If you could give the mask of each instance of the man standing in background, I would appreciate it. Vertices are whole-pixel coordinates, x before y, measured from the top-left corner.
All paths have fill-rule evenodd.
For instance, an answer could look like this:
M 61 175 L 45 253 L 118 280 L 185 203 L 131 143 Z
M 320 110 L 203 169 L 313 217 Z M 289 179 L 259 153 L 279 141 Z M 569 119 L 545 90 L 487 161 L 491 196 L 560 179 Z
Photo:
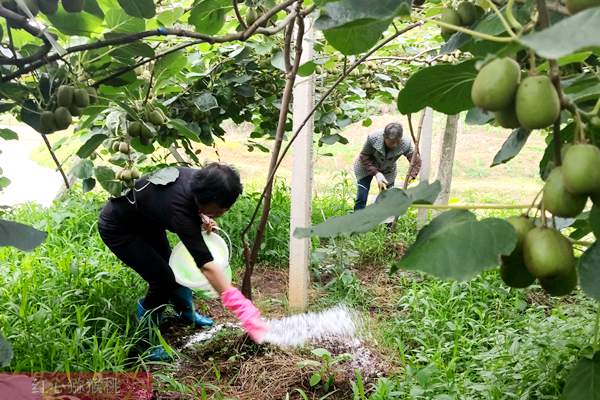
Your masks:
M 358 188 L 354 210 L 365 209 L 372 179 L 375 177 L 380 191 L 393 187 L 397 173 L 397 160 L 404 155 L 411 162 L 415 150 L 410 138 L 403 135 L 402 125 L 398 123 L 389 123 L 384 130 L 379 130 L 369 134 L 365 143 L 359 155 L 354 164 L 354 171 L 357 181 Z M 417 156 L 414 163 L 408 172 L 409 181 L 414 180 L 418 174 L 421 166 L 421 159 Z

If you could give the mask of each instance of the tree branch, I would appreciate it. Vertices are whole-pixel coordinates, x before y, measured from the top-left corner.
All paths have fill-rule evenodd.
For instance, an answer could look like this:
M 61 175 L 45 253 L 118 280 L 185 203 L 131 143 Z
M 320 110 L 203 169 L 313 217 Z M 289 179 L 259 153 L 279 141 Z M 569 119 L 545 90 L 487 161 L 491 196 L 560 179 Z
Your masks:
M 7 8 L 0 4 L 0 16 L 5 18 L 9 38 L 9 42 L 14 58 L 0 57 L 0 65 L 15 65 L 20 67 L 42 58 L 51 50 L 51 45 L 43 30 L 29 23 L 29 19 Z M 12 35 L 11 26 L 18 28 L 23 29 L 35 37 L 38 37 L 43 40 L 44 44 L 38 51 L 28 57 L 18 58 L 17 53 L 14 48 Z
M 245 41 L 255 34 L 261 34 L 270 35 L 278 32 L 279 25 L 270 29 L 261 28 L 260 25 L 267 21 L 273 16 L 299 0 L 286 0 L 265 13 L 244 31 L 220 36 L 211 36 L 179 28 L 160 28 L 117 37 L 111 39 L 101 40 L 94 42 L 70 47 L 65 50 L 65 55 L 68 54 L 110 46 L 127 44 L 139 40 L 150 37 L 159 36 L 171 36 L 192 38 L 209 44 L 237 41 Z M 6 82 L 32 71 L 48 63 L 58 60 L 61 56 L 57 54 L 46 56 L 13 73 L 2 77 L 2 82 Z M 281 29 L 286 26 L 282 24 Z M 9 12 L 10 10 L 3 9 Z
M 435 57 L 430 59 L 421 59 L 422 56 L 440 49 L 440 46 L 435 47 L 423 50 L 413 56 L 408 57 L 400 56 L 389 56 L 375 57 L 369 58 L 369 61 L 374 61 L 387 60 L 405 62 L 403 63 L 419 62 L 429 64 L 435 59 Z
M 41 39 L 47 41 L 44 35 L 44 31 L 38 27 L 29 23 L 29 19 L 28 18 L 8 9 L 0 4 L 0 17 L 3 17 L 15 27 L 23 29 L 32 35 Z
M 201 40 L 194 41 L 182 44 L 153 57 L 143 60 L 133 65 L 125 67 L 98 81 L 93 84 L 95 88 L 106 82 L 114 78 L 148 63 L 154 61 L 167 55 L 188 47 L 203 43 L 205 42 Z M 292 12 L 291 14 L 274 27 L 266 29 L 261 28 L 259 33 L 266 35 L 266 36 L 273 35 L 284 29 L 286 25 L 290 23 L 290 21 L 296 17 L 296 13 Z
M 284 62 L 285 70 L 286 74 L 289 74 L 292 68 L 291 59 L 291 42 L 293 31 L 295 24 L 290 23 L 285 32 L 284 47 Z
M 416 161 L 419 157 L 420 149 L 420 140 L 424 121 L 427 110 L 423 109 L 420 118 L 416 136 L 415 135 L 412 122 L 411 114 L 407 115 L 410 133 L 413 141 L 415 145 L 415 150 L 414 150 L 410 161 L 409 168 L 403 184 L 403 190 L 407 189 L 410 182 L 410 173 L 414 167 Z M 399 216 L 395 216 L 391 228 L 391 232 L 395 232 Z
M 9 48 L 13 56 L 12 58 L 6 58 L 6 60 L 10 60 L 7 62 L 12 63 L 16 63 L 18 59 L 17 57 L 17 53 L 15 49 L 11 26 L 7 23 L 7 32 L 9 40 Z
M 143 103 L 144 107 L 146 105 L 150 96 L 151 91 L 154 79 L 154 71 L 155 73 L 154 67 L 151 72 L 151 75 L 149 80 L 147 89 Z
M 32 55 L 25 57 L 17 58 L 0 57 L 0 65 L 15 65 L 21 67 L 25 65 L 29 64 L 44 57 L 52 48 L 49 42 L 45 42 L 42 47 Z M 9 27 L 9 37 L 12 37 Z M 16 57 L 16 52 L 14 56 Z
M 366 60 L 374 53 L 401 35 L 424 24 L 424 21 L 420 21 L 407 26 L 397 32 L 374 47 L 354 63 L 345 71 L 340 76 L 326 92 L 308 114 L 298 127 L 285 147 L 273 171 L 269 175 L 264 189 L 258 201 L 250 221 L 244 230 L 243 234 L 248 231 L 256 218 L 260 209 L 262 202 L 265 197 L 268 187 L 274 180 L 275 174 L 293 143 L 299 135 L 302 130 L 311 117 L 324 102 L 327 98 L 335 89 L 355 68 Z
M 316 5 L 314 4 L 312 5 L 306 9 L 302 11 L 300 15 L 304 17 L 310 14 L 311 13 L 316 9 Z
M 243 30 L 246 30 L 248 28 L 240 13 L 238 5 L 237 0 L 232 0 L 233 8 L 237 19 L 241 26 Z
M 181 44 L 183 45 L 176 46 L 162 53 L 146 59 L 139 62 L 135 64 L 122 68 L 106 77 L 99 80 L 92 85 L 94 87 L 98 87 L 106 82 L 111 80 L 127 72 L 135 69 L 146 64 L 161 58 L 185 48 L 195 45 L 203 43 L 204 42 L 199 40 Z
M 45 134 L 41 134 L 41 135 L 50 154 L 57 167 L 57 169 L 60 173 L 63 179 L 66 188 L 70 190 L 70 186 L 69 181 L 63 169 L 61 164 L 52 148 L 52 147 L 46 135 Z
M 302 42 L 304 34 L 304 24 L 303 17 L 299 16 L 296 18 L 297 28 L 297 32 L 295 40 L 295 49 L 294 62 L 286 73 L 286 83 L 283 94 L 276 134 L 275 143 L 272 152 L 269 170 L 269 176 L 274 176 L 276 171 L 279 154 L 281 150 L 289 108 L 292 98 L 293 90 L 302 54 Z M 263 239 L 270 211 L 271 198 L 272 194 L 273 180 L 271 179 L 266 185 L 258 205 L 257 211 L 264 199 L 264 203 L 262 209 L 262 213 L 251 250 L 249 248 L 246 238 L 247 233 L 257 215 L 255 213 L 254 217 L 241 233 L 242 240 L 244 244 L 244 252 L 246 265 L 242 285 L 242 292 L 247 298 L 251 299 L 252 293 L 251 279 L 259 250 Z M 292 33 L 295 24 L 293 20 L 287 28 L 284 59 L 290 61 L 291 43 Z
M 570 110 L 577 120 L 578 116 L 578 112 L 573 105 L 564 95 L 560 82 L 560 73 L 558 63 L 555 59 L 550 59 L 548 60 L 550 68 L 549 75 L 559 96 L 561 108 L 566 108 Z M 562 140 L 560 136 L 560 115 L 553 125 L 554 158 L 555 165 L 558 166 L 562 165 L 561 154 Z M 538 21 L 538 25 L 541 29 L 545 29 L 550 26 L 550 18 L 547 6 L 545 0 L 536 0 L 537 7 L 539 16 Z M 576 129 L 581 130 L 581 125 L 578 123 Z
M 415 161 L 419 158 L 420 147 L 420 141 L 422 129 L 423 124 L 426 112 L 425 108 L 421 114 L 416 136 L 414 133 L 412 122 L 411 114 L 408 115 L 409 127 L 412 139 L 415 146 L 415 149 L 411 158 L 409 167 L 408 171 L 410 172 L 414 166 Z M 410 181 L 409 173 L 408 172 L 403 185 L 403 189 L 406 190 Z M 397 216 L 395 220 L 397 222 Z

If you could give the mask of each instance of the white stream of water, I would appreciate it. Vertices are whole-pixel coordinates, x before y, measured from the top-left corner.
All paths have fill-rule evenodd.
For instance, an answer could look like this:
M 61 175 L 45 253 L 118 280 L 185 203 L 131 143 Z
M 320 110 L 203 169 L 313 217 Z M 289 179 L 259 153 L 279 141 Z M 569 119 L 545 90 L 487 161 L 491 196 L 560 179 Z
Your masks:
M 330 338 L 345 338 L 352 339 L 356 336 L 360 322 L 359 315 L 342 305 L 319 312 L 314 312 L 294 315 L 278 319 L 265 320 L 269 330 L 262 341 L 281 347 L 297 347 L 305 344 Z M 209 330 L 197 333 L 188 338 L 185 347 L 208 340 L 225 327 L 240 327 L 235 324 L 223 324 L 215 326 Z
M 354 338 L 356 334 L 359 320 L 357 315 L 347 308 L 342 306 L 338 306 L 333 308 L 319 312 L 314 312 L 294 315 L 280 319 L 272 319 L 267 321 L 267 325 L 269 330 L 262 341 L 282 347 L 293 347 L 300 346 L 309 342 L 335 337 L 338 338 Z

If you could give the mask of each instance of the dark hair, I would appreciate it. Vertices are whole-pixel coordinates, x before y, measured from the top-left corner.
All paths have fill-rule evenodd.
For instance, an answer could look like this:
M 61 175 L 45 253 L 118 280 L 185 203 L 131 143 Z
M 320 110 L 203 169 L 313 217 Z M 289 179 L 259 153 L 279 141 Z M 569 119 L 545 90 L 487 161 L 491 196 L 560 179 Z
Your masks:
M 194 173 L 190 185 L 190 189 L 197 204 L 205 204 L 214 203 L 223 208 L 230 208 L 235 202 L 243 190 L 243 187 L 237 170 L 225 164 L 215 162 L 207 165 Z
M 403 134 L 403 128 L 401 124 L 399 123 L 390 123 L 385 127 L 384 132 L 384 136 L 385 138 L 392 139 L 401 138 Z

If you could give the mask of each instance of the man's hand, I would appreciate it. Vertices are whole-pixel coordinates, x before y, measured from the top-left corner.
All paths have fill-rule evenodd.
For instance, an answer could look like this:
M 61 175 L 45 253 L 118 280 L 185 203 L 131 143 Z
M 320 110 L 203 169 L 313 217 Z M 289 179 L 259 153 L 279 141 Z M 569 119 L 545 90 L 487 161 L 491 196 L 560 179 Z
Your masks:
M 383 191 L 387 189 L 387 187 L 389 184 L 384 175 L 380 172 L 378 172 L 375 176 L 380 191 Z
M 217 228 L 217 225 L 215 221 L 209 217 L 203 214 L 199 214 L 202 220 L 203 227 L 206 232 L 210 234 L 211 233 Z

